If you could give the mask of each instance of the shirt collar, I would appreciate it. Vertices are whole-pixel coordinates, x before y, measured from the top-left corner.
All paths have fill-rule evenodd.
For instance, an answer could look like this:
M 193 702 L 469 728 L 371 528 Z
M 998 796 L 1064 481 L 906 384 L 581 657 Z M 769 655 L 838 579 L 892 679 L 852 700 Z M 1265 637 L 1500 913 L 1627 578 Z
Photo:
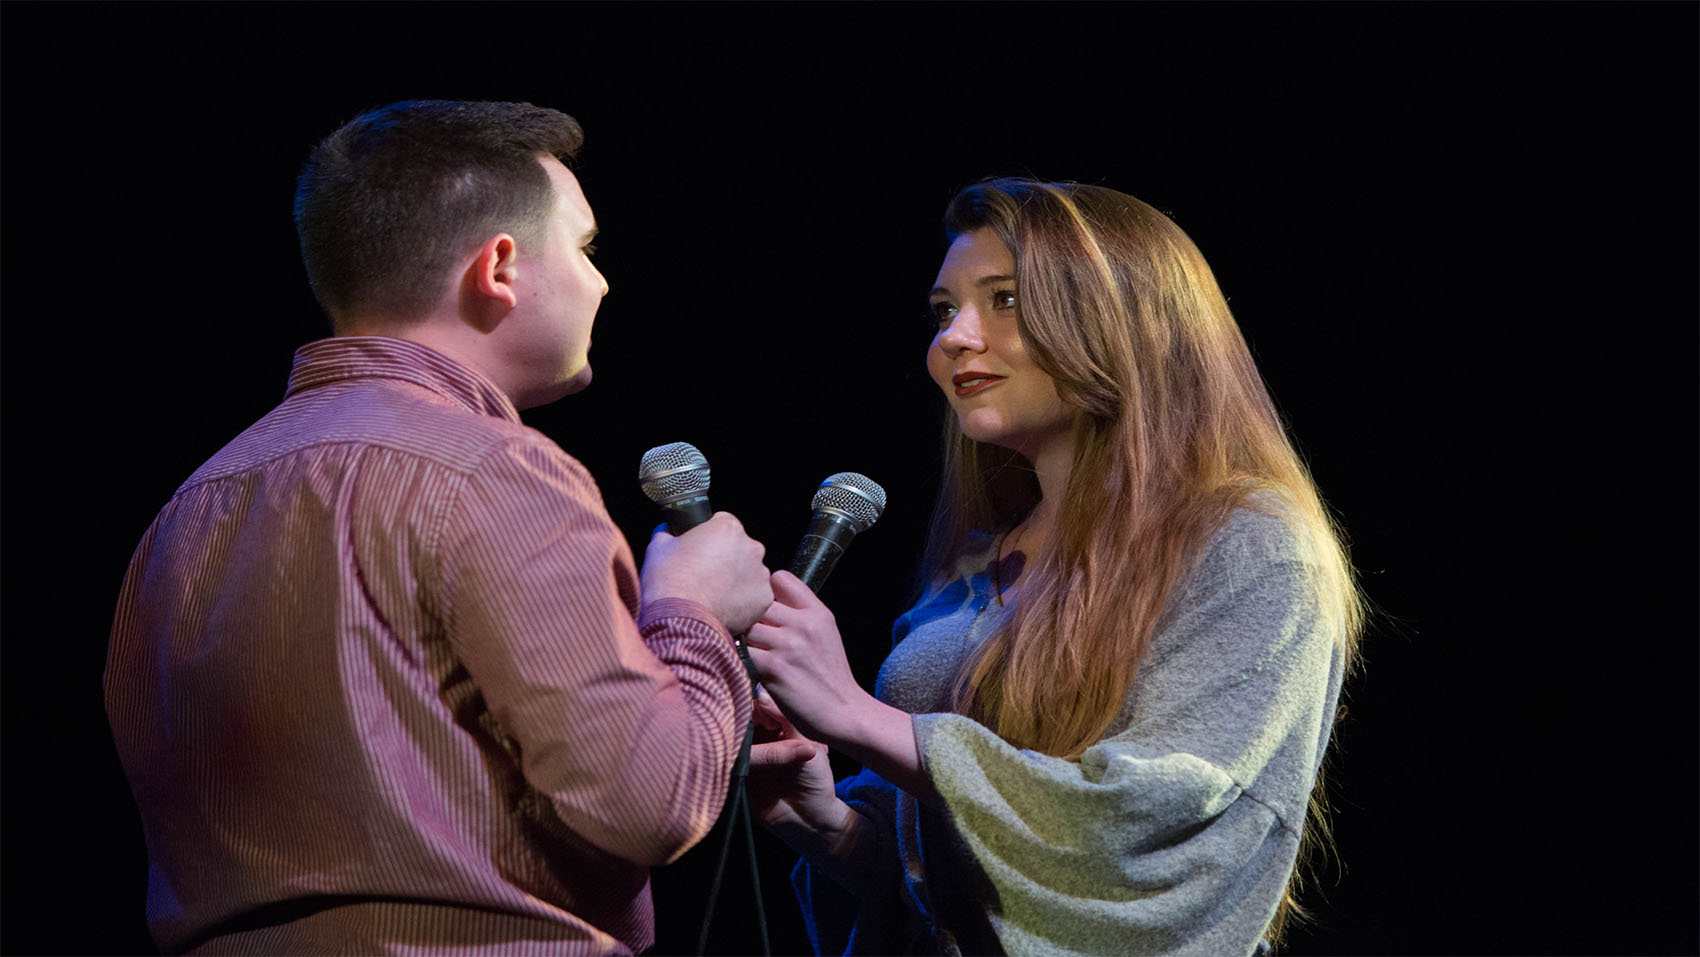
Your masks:
M 339 382 L 364 378 L 385 378 L 406 381 L 451 400 L 475 413 L 520 422 L 519 413 L 509 397 L 491 379 L 435 350 L 408 340 L 376 336 L 348 336 L 323 339 L 304 345 L 296 352 L 285 398 L 307 390 Z

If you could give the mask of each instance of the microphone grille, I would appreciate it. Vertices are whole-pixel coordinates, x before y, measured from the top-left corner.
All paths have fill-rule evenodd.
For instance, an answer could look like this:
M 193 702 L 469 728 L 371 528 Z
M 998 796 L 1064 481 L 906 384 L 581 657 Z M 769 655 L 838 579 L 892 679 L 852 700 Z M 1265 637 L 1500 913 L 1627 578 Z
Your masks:
M 711 471 L 707 460 L 699 450 L 689 443 L 677 442 L 649 449 L 642 457 L 639 472 L 639 481 L 645 495 L 653 502 L 664 505 L 688 497 L 705 494 L 710 486 Z
M 814 495 L 811 506 L 815 510 L 827 509 L 846 515 L 855 523 L 858 534 L 874 524 L 884 511 L 887 501 L 886 492 L 880 485 L 862 474 L 853 472 L 840 472 L 828 477 Z

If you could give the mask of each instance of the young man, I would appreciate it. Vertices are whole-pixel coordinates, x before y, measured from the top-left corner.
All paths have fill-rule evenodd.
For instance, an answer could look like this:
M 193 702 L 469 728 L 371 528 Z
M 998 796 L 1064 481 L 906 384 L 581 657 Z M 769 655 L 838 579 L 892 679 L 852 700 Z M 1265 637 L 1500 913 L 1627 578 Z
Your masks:
M 318 145 L 300 179 L 295 214 L 309 276 L 336 334 L 298 350 L 285 401 L 202 466 L 163 509 L 135 552 L 118 605 L 105 677 L 107 714 L 143 820 L 150 860 L 148 916 L 157 944 L 171 952 L 371 952 L 449 947 L 466 954 L 639 952 L 654 940 L 648 868 L 675 859 L 713 826 L 750 710 L 750 689 L 730 638 L 758 619 L 772 599 L 760 546 L 726 513 L 677 538 L 658 533 L 639 572 L 589 473 L 545 436 L 521 424 L 516 410 L 553 401 L 588 384 L 590 328 L 607 284 L 592 263 L 593 211 L 566 165 L 583 138 L 571 117 L 527 104 L 409 101 L 361 115 Z

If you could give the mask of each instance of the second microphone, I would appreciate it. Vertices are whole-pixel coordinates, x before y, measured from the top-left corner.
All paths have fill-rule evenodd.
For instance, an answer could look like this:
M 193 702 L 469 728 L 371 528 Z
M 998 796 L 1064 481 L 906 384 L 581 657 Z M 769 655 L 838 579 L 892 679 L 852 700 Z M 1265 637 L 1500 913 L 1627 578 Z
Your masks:
M 818 592 L 853 538 L 873 525 L 885 510 L 887 499 L 884 489 L 866 476 L 853 472 L 840 472 L 828 477 L 818 489 L 812 501 L 813 517 L 797 549 L 789 570 L 813 591 Z

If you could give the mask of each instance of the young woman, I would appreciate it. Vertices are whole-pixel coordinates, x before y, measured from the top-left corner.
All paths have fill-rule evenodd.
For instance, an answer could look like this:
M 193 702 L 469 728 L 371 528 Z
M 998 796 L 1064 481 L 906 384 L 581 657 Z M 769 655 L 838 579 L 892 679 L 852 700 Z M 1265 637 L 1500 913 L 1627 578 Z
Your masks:
M 1102 187 L 999 179 L 964 189 L 945 212 L 950 245 L 928 303 L 938 328 L 927 355 L 928 370 L 947 398 L 947 473 L 927 553 L 931 587 L 899 621 L 873 697 L 853 681 L 831 613 L 788 573 L 774 574 L 776 602 L 747 639 L 767 693 L 758 720 L 769 730 L 752 755 L 751 797 L 766 824 L 804 856 L 793 878 L 816 948 L 823 952 L 1250 954 L 1275 939 L 1294 908 L 1289 890 L 1362 610 L 1340 539 L 1278 416 L 1208 265 L 1179 227 L 1140 200 Z M 834 788 L 825 746 L 843 749 L 865 768 Z

